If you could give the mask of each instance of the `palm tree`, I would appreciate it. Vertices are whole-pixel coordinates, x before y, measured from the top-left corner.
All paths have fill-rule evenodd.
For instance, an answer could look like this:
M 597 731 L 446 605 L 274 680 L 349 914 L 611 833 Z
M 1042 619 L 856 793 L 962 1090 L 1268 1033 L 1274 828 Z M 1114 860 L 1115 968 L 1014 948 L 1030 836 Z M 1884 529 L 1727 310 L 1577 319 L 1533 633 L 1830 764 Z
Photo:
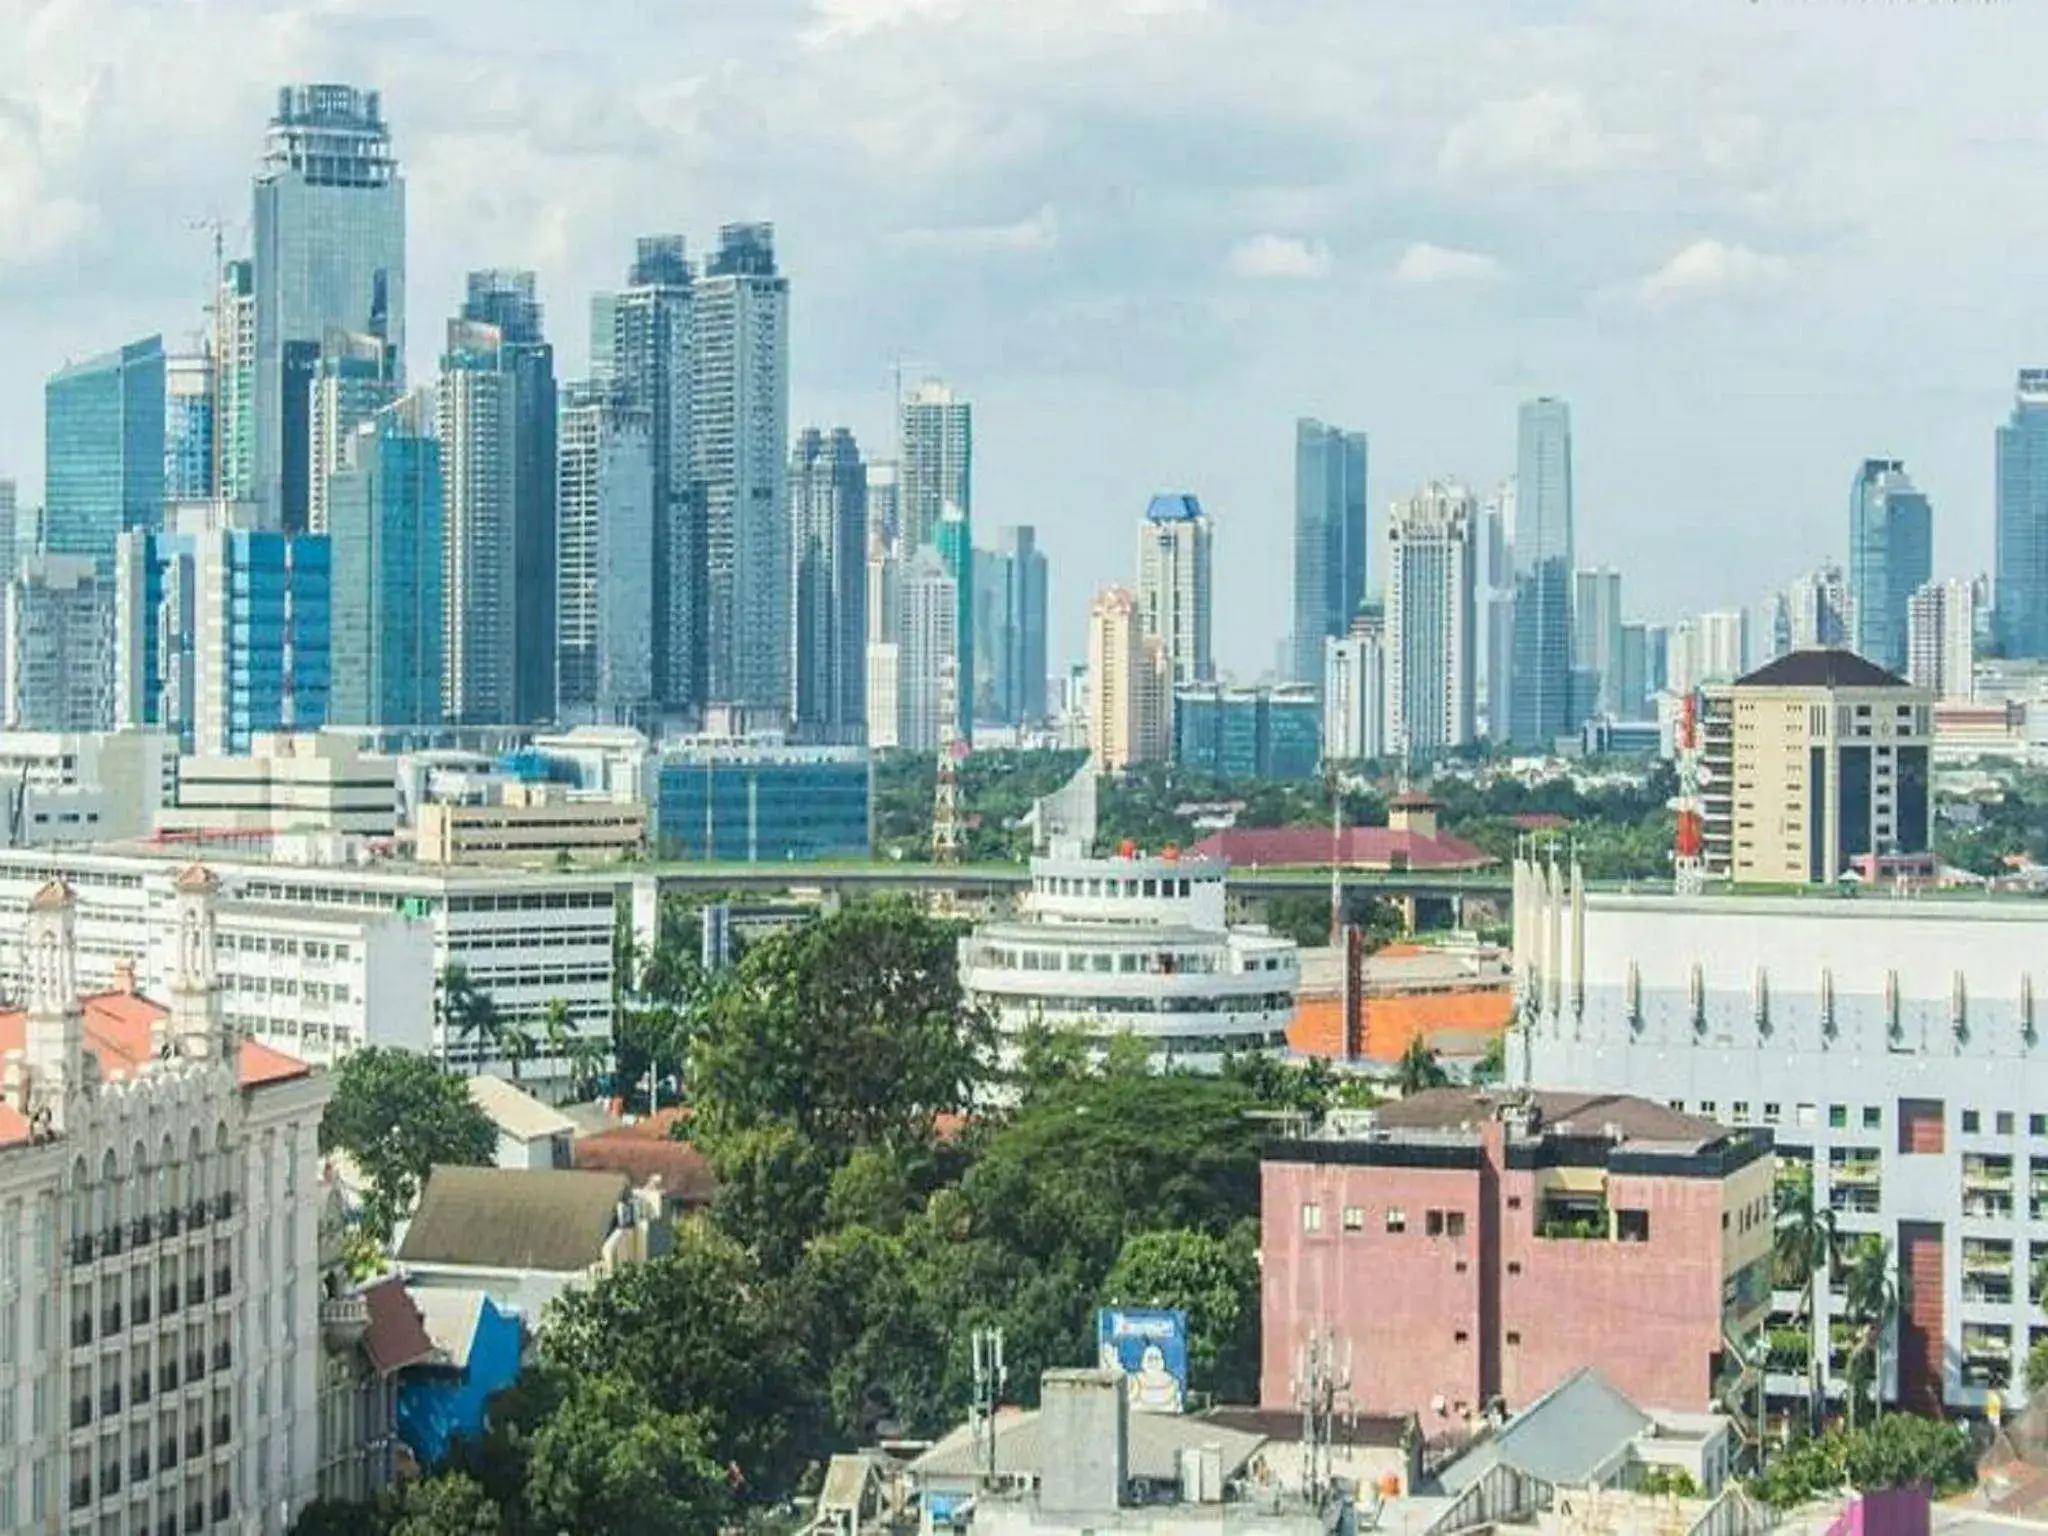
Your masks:
M 488 992 L 472 989 L 467 1006 L 456 1019 L 457 1032 L 469 1048 L 471 1069 L 478 1068 L 501 1038 L 506 1025 L 495 1001 Z
M 599 1072 L 609 1056 L 609 1049 L 605 1041 L 579 1034 L 572 1038 L 568 1046 L 568 1057 L 571 1071 L 572 1091 L 580 1099 L 586 1091 L 594 1092 Z
M 1859 1240 L 1845 1270 L 1845 1289 L 1848 1313 L 1860 1329 L 1846 1361 L 1851 1382 L 1848 1399 L 1848 1427 L 1855 1429 L 1859 1394 L 1856 1384 L 1858 1359 L 1869 1356 L 1874 1416 L 1883 1416 L 1883 1351 L 1885 1337 L 1900 1316 L 1904 1300 L 1900 1275 L 1894 1266 L 1891 1245 L 1871 1235 Z
M 504 1021 L 497 1031 L 497 1042 L 500 1050 L 509 1063 L 512 1079 L 515 1083 L 519 1081 L 522 1064 L 533 1059 L 537 1052 L 539 1041 L 531 1028 L 517 1019 Z
M 1450 1079 L 1435 1052 L 1419 1034 L 1410 1043 L 1401 1057 L 1397 1071 L 1397 1081 L 1403 1097 L 1428 1089 L 1446 1086 Z
M 1810 1168 L 1798 1164 L 1792 1177 L 1780 1179 L 1777 1192 L 1777 1213 L 1774 1237 L 1774 1268 L 1783 1274 L 1797 1276 L 1802 1287 L 1802 1300 L 1794 1321 L 1804 1319 L 1810 1329 L 1815 1314 L 1819 1281 L 1832 1269 L 1840 1244 L 1833 1209 L 1815 1205 Z M 1822 1394 L 1820 1370 L 1824 1352 L 1809 1345 L 1808 1357 L 1810 1430 L 1818 1434 Z
M 570 1052 L 570 1045 L 576 1034 L 569 1006 L 565 999 L 556 997 L 549 999 L 544 1008 L 542 1028 L 546 1054 L 551 1061 L 566 1062 Z
M 450 1041 L 463 1027 L 463 1022 L 473 1009 L 477 994 L 469 979 L 466 967 L 460 962 L 450 962 L 442 971 L 437 984 L 436 1008 L 441 1040 L 442 1068 L 447 1071 L 450 1065 Z

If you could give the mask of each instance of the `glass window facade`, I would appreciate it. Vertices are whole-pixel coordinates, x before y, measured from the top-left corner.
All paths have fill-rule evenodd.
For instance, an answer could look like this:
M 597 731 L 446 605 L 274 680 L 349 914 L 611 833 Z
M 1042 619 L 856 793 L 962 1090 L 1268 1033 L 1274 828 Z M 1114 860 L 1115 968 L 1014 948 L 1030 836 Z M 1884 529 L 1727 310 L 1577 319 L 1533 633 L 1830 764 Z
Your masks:
M 1321 708 L 1313 695 L 1304 690 L 1206 688 L 1180 691 L 1175 700 L 1175 761 L 1185 767 L 1225 777 L 1300 780 L 1316 777 L 1321 761 Z
M 357 437 L 354 465 L 329 481 L 328 513 L 332 568 L 330 721 L 336 725 L 431 726 L 443 719 L 444 573 L 441 445 L 425 431 L 413 404 L 404 400 L 382 412 Z
M 161 525 L 164 499 L 166 376 L 161 338 L 151 337 L 58 372 L 47 381 L 45 394 L 45 535 L 48 552 L 91 558 L 100 574 L 111 573 L 119 533 L 134 528 L 153 530 Z
M 871 767 L 865 752 L 837 756 L 747 760 L 672 757 L 661 764 L 658 776 L 655 835 L 662 857 L 750 863 L 864 857 L 870 849 Z
M 1549 750 L 1556 738 L 1571 729 L 1570 686 L 1572 667 L 1572 575 L 1574 563 L 1574 504 L 1570 410 L 1563 400 L 1543 398 L 1524 403 L 1519 414 L 1516 513 L 1513 553 L 1515 571 L 1511 689 L 1511 738 L 1515 744 Z

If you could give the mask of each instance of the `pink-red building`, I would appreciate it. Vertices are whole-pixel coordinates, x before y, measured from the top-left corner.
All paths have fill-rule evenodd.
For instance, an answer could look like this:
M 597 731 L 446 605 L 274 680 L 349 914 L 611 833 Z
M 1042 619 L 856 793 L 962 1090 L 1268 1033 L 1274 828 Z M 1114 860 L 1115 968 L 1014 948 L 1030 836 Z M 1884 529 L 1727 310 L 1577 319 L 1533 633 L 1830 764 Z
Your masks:
M 1362 1412 L 1416 1412 L 1427 1435 L 1458 1427 L 1496 1401 L 1518 1410 L 1582 1367 L 1592 1366 L 1634 1402 L 1687 1412 L 1711 1406 L 1726 1330 L 1758 1327 L 1770 1303 L 1772 1163 L 1768 1133 L 1740 1132 L 1630 1096 L 1451 1089 L 1431 1090 L 1369 1112 L 1338 1112 L 1310 1134 L 1269 1147 L 1263 1166 L 1262 1401 L 1270 1408 L 1295 1402 L 1308 1341 L 1324 1340 L 1348 1366 L 1351 1402 Z

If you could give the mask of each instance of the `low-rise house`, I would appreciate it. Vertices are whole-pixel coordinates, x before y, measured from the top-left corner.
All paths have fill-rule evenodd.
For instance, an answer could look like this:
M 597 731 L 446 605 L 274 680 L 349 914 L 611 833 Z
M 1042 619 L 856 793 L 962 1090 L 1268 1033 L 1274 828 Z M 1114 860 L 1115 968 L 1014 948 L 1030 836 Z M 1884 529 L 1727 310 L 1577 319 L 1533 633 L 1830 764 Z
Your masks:
M 680 1117 L 680 1110 L 667 1110 L 629 1122 L 620 1122 L 576 1139 L 571 1152 L 576 1169 L 624 1174 L 635 1189 L 658 1200 L 659 1215 L 672 1221 L 708 1208 L 717 1187 L 708 1159 L 695 1145 L 676 1138 L 672 1132 Z
M 466 1079 L 471 1102 L 493 1123 L 498 1135 L 496 1166 L 502 1169 L 565 1169 L 571 1167 L 575 1125 L 570 1119 L 512 1083 L 485 1074 Z
M 518 1381 L 526 1336 L 521 1317 L 479 1288 L 420 1288 L 412 1297 L 425 1335 L 432 1343 L 433 1357 L 408 1375 L 397 1392 L 396 1429 L 420 1468 L 428 1471 L 444 1463 L 454 1440 L 481 1436 L 490 1398 Z
M 1574 1373 L 1443 1469 L 1438 1478 L 1444 1491 L 1454 1496 L 1477 1484 L 1492 1468 L 1503 1465 L 1558 1488 L 1637 1489 L 1655 1472 L 1682 1473 L 1700 1494 L 1717 1495 L 1727 1480 L 1735 1447 L 1729 1420 L 1717 1413 L 1678 1413 L 1638 1407 L 1589 1366 Z

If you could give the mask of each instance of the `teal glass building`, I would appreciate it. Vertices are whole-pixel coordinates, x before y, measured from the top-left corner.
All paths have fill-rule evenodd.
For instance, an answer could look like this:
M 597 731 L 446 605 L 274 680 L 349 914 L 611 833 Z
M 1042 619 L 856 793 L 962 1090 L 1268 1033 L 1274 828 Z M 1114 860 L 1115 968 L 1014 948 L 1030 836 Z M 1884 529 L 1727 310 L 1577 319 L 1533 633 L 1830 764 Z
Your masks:
M 329 709 L 330 723 L 353 726 L 433 726 L 443 722 L 444 554 L 441 446 L 422 417 L 423 401 L 413 394 L 377 413 L 355 436 L 353 465 L 330 478 L 327 510 L 333 593 L 331 620 L 333 681 Z
M 160 337 L 152 336 L 64 369 L 48 378 L 45 391 L 45 535 L 47 552 L 91 558 L 102 575 L 111 573 L 118 536 L 130 528 L 153 530 L 161 526 L 165 485 L 166 362 Z

